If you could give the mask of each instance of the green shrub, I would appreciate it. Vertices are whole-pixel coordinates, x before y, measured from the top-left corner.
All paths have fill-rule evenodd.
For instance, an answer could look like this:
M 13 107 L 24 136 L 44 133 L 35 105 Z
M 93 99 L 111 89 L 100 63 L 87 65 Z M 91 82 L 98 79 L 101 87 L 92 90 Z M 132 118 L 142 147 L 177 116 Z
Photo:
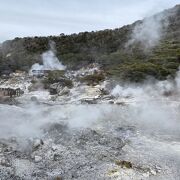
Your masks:
M 64 76 L 64 74 L 65 72 L 61 70 L 57 70 L 53 71 L 50 71 L 46 77 L 45 78 L 43 82 L 44 85 L 46 89 L 48 89 L 50 85 L 51 84 L 55 83 L 59 83 L 63 86 L 68 86 L 66 87 L 71 88 L 73 87 L 73 83 L 72 80 L 69 79 Z
M 42 63 L 40 55 L 49 48 L 49 41 L 53 41 L 56 43 L 57 57 L 70 69 L 78 69 L 89 64 L 94 62 L 100 64 L 106 73 L 107 72 L 112 78 L 134 81 L 141 81 L 148 76 L 152 76 L 158 79 L 164 79 L 169 75 L 174 76 L 177 69 L 180 63 L 180 45 L 179 26 L 180 28 L 179 14 L 174 13 L 170 13 L 170 17 L 169 25 L 166 31 L 163 32 L 161 41 L 158 45 L 144 53 L 144 47 L 139 43 L 134 43 L 127 47 L 127 43 L 131 36 L 133 30 L 136 25 L 142 23 L 142 21 L 138 21 L 133 24 L 112 30 L 112 29 L 93 32 L 85 32 L 77 34 L 66 35 L 62 34 L 58 36 L 40 37 L 36 37 L 16 38 L 11 41 L 7 41 L 1 45 L 5 48 L 1 48 L 7 52 L 0 52 L 0 72 L 6 70 L 15 71 L 16 69 L 28 71 L 34 63 Z M 59 74 L 51 74 L 47 79 L 48 83 L 58 82 Z M 90 76 L 86 80 L 92 83 L 94 78 Z M 11 56 L 9 57 L 5 56 L 11 51 Z
M 48 72 L 48 74 L 46 78 L 46 79 L 49 84 L 54 84 L 52 83 L 60 82 L 58 81 L 62 78 L 64 78 L 64 74 L 65 72 L 61 70 L 56 70 Z
M 99 83 L 104 80 L 105 80 L 105 77 L 103 73 L 97 73 L 92 75 L 88 75 L 86 76 L 81 78 L 80 81 L 83 82 L 87 83 L 89 85 L 94 85 Z
M 150 76 L 154 77 L 158 79 L 165 79 L 170 73 L 170 71 L 168 69 L 164 68 L 161 66 L 154 64 L 150 63 L 146 62 L 148 63 L 142 63 L 124 64 L 120 66 L 113 68 L 115 69 L 110 69 L 108 72 L 109 76 L 113 77 L 118 77 L 122 80 L 126 81 L 139 82 L 143 81 L 146 77 Z

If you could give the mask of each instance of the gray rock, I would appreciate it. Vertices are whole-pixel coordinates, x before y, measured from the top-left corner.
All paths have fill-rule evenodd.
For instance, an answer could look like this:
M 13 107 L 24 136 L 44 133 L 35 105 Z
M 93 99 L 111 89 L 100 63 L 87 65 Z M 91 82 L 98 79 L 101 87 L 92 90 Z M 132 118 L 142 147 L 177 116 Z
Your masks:
M 89 99 L 85 98 L 87 99 L 82 99 L 81 102 L 83 104 L 97 104 L 97 99 L 93 98 L 87 98 Z
M 58 94 L 60 96 L 66 95 L 69 94 L 70 91 L 68 87 L 67 86 L 63 88 Z
M 49 90 L 51 95 L 54 95 L 60 93 L 62 91 L 63 87 L 60 83 L 53 83 L 55 84 L 51 84 Z
M 33 150 L 35 150 L 39 148 L 40 146 L 44 144 L 42 140 L 40 139 L 35 139 L 33 143 Z
M 41 161 L 42 161 L 42 157 L 40 156 L 36 156 L 38 155 L 34 156 L 34 161 L 37 163 Z
M 10 167 L 10 163 L 9 160 L 4 157 L 1 157 L 0 160 L 0 165 L 7 167 Z

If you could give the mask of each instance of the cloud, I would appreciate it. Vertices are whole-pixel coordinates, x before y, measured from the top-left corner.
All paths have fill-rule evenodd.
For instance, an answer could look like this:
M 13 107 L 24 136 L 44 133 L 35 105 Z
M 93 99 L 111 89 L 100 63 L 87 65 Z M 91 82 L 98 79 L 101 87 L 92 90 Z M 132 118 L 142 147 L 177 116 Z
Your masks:
M 120 1 L 116 0 L 108 1 L 110 0 L 93 0 L 89 1 L 79 0 L 68 0 L 64 1 L 52 0 L 51 1 L 45 0 L 25 0 L 27 1 L 19 0 L 13 0 L 15 1 L 8 0 L 4 1 L 0 0 L 1 5 L 0 8 L 0 14 L 1 12 L 0 21 L 1 30 L 0 35 L 0 41 L 13 38 L 18 36 L 22 37 L 23 36 L 48 35 L 57 35 L 61 33 L 65 33 L 68 34 L 73 33 L 111 28 L 116 28 L 133 22 L 146 16 L 160 11 L 166 8 L 172 7 L 179 2 L 176 0 L 149 0 L 145 1 L 141 0 Z

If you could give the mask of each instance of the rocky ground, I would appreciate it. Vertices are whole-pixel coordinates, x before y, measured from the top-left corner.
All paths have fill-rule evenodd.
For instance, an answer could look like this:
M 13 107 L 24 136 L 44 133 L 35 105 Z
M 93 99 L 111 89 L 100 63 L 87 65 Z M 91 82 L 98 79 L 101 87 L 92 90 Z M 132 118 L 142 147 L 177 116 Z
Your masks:
M 60 86 L 58 94 L 50 95 L 48 89 L 44 90 L 39 86 L 33 89 L 32 77 L 26 74 L 13 74 L 11 78 L 1 80 L 0 87 L 19 87 L 24 91 L 24 95 L 13 100 L 17 103 L 6 103 L 0 105 L 0 170 L 0 179 L 5 180 L 10 179 L 14 180 L 53 179 L 57 180 L 64 179 L 77 179 L 81 180 L 104 179 L 140 180 L 145 179 L 167 179 L 178 180 L 180 175 L 179 169 L 180 161 L 179 124 L 179 103 L 176 96 L 170 97 L 162 97 L 157 93 L 150 91 L 150 87 L 136 88 L 126 88 L 123 90 L 119 87 L 115 87 L 106 79 L 100 83 L 91 85 L 77 81 L 78 77 L 84 76 L 98 70 L 94 67 L 90 69 L 82 69 L 76 72 L 67 72 L 66 77 L 70 78 L 73 82 L 73 87 L 69 88 Z

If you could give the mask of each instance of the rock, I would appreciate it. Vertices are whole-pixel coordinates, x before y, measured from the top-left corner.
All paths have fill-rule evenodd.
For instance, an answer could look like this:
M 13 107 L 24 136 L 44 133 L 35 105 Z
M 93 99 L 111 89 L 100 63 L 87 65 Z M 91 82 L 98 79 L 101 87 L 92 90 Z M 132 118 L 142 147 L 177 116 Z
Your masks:
M 102 88 L 100 88 L 101 95 L 104 95 L 102 96 L 107 95 L 110 93 L 106 90 L 107 89 Z
M 0 158 L 0 165 L 7 167 L 10 167 L 10 163 L 5 157 L 1 157 L 3 158 Z
M 156 166 L 156 172 L 161 172 L 162 170 L 162 168 L 158 166 Z
M 55 151 L 59 148 L 55 145 L 52 146 L 52 151 Z
M 70 91 L 68 87 L 64 87 L 58 94 L 60 96 L 66 95 L 69 94 Z
M 40 156 L 36 156 L 38 155 L 34 156 L 34 161 L 37 163 L 41 161 L 42 161 L 42 157 Z
M 82 99 L 81 102 L 83 104 L 97 104 L 97 99 L 93 98 L 92 99 L 90 98 L 88 99 Z
M 113 100 L 109 100 L 108 103 L 110 104 L 114 104 L 114 101 Z
M 157 174 L 155 170 L 151 169 L 150 172 L 152 175 L 156 175 Z
M 4 148 L 4 152 L 9 152 L 7 153 L 12 152 L 12 147 L 5 146 L 7 147 Z
M 50 94 L 53 95 L 60 93 L 63 89 L 63 88 L 67 87 L 68 88 L 72 88 L 73 86 L 73 84 L 71 80 L 65 77 L 61 77 L 57 79 L 59 80 L 58 81 L 50 85 L 49 88 Z
M 44 142 L 40 139 L 36 139 L 35 141 L 34 139 L 33 146 L 33 150 L 37 150 L 40 146 L 44 144 Z
M 61 155 L 56 153 L 55 153 L 53 157 L 54 162 L 55 161 L 59 161 L 61 159 Z
M 142 177 L 148 178 L 150 176 L 149 172 L 141 174 L 144 176 Z
M 114 103 L 117 105 L 125 106 L 127 104 L 125 102 L 121 101 L 115 101 Z
M 63 87 L 58 83 L 53 83 L 55 84 L 51 84 L 49 88 L 50 95 L 56 95 L 57 94 L 61 91 Z
M 106 95 L 102 97 L 102 100 L 113 100 L 115 97 L 111 95 Z

